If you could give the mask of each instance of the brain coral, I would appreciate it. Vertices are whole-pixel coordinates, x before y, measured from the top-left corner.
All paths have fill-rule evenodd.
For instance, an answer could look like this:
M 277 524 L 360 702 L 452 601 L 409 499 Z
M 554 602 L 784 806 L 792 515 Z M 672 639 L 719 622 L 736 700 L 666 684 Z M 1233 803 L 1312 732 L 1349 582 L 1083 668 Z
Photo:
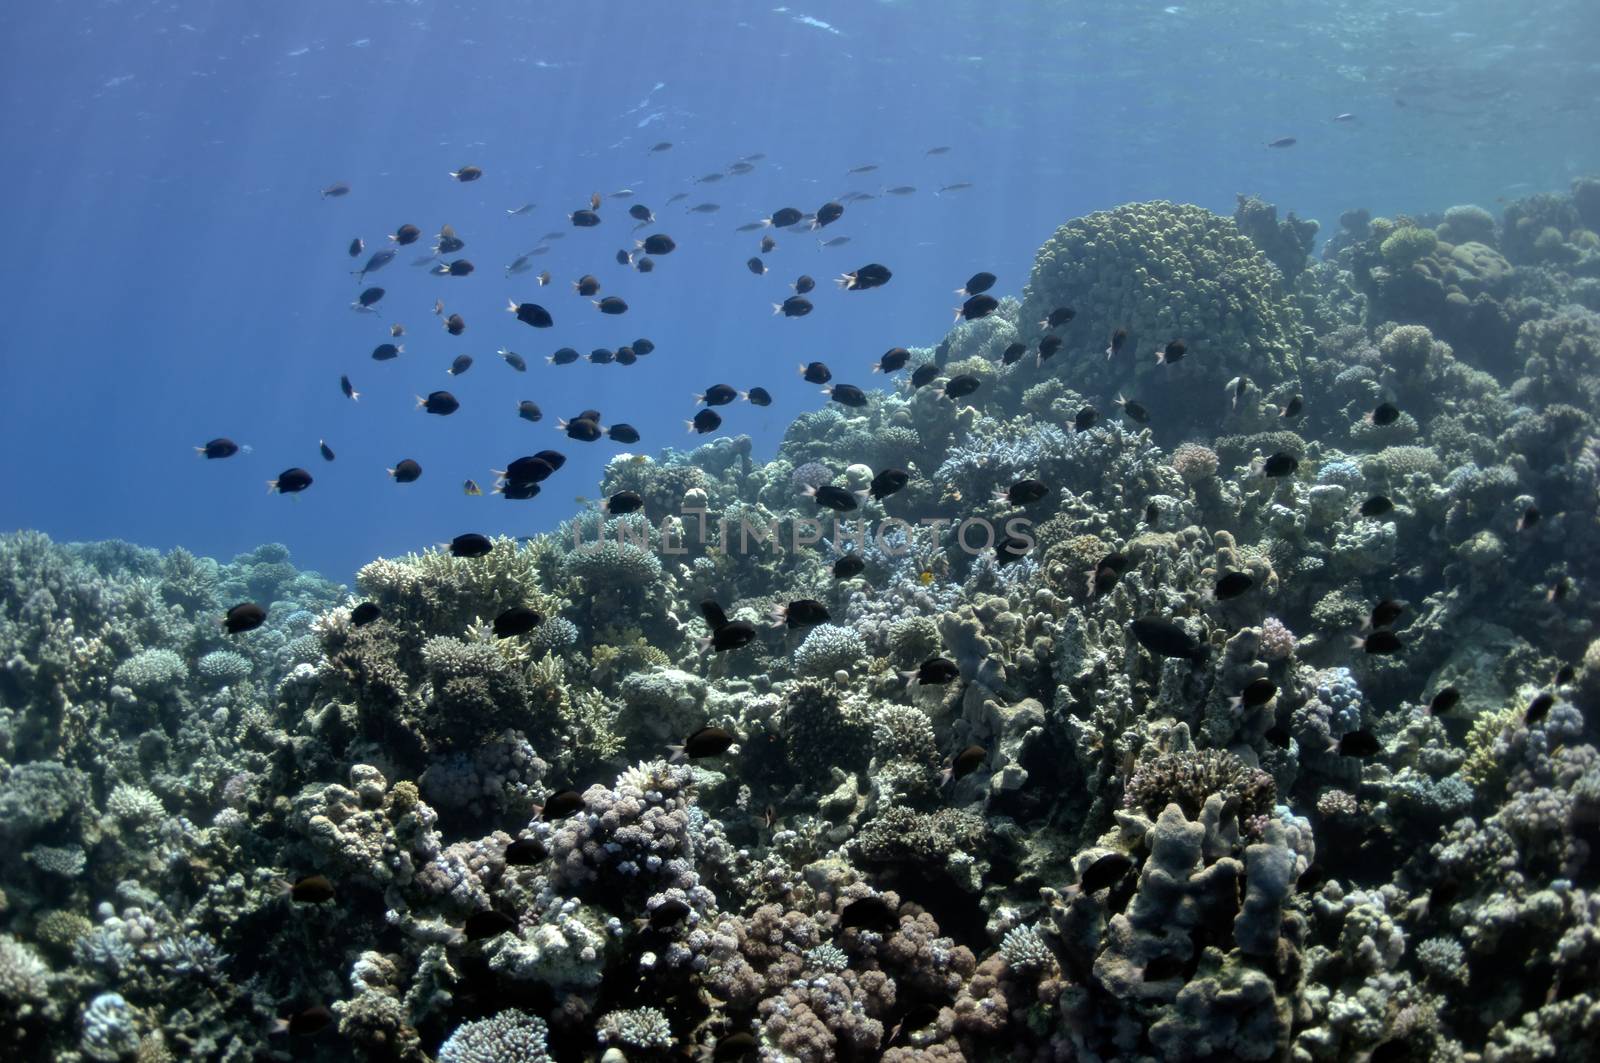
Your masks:
M 1192 400 L 1193 387 L 1220 386 L 1233 375 L 1247 372 L 1261 388 L 1299 378 L 1302 317 L 1284 293 L 1278 272 L 1232 220 L 1196 206 L 1157 201 L 1128 204 L 1068 221 L 1039 249 L 1019 317 L 1029 332 L 1053 309 L 1062 306 L 1075 309 L 1078 317 L 1061 331 L 1071 347 L 1099 351 L 1115 328 L 1127 328 L 1129 339 L 1118 357 L 1057 358 L 1053 363 L 1075 390 L 1110 401 L 1119 389 L 1143 402 L 1169 430 L 1192 427 L 1202 412 Z M 1185 361 L 1171 367 L 1156 365 L 1153 351 L 1180 336 L 1190 348 Z M 1189 387 L 1161 387 L 1166 375 L 1184 376 Z

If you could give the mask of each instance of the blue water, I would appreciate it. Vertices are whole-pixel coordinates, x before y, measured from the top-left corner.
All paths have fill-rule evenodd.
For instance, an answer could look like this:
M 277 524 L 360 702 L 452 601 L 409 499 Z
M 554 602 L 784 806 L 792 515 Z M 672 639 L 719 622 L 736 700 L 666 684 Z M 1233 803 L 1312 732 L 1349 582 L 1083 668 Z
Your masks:
M 5 410 L 0 432 L 0 527 L 36 527 L 61 540 L 114 537 L 226 557 L 270 539 L 289 544 L 298 563 L 343 579 L 370 557 L 421 548 L 466 530 L 523 534 L 551 528 L 595 489 L 604 462 L 619 451 L 688 446 L 694 394 L 713 382 L 769 388 L 774 407 L 730 406 L 721 434 L 748 433 L 764 457 L 794 414 L 826 401 L 794 374 L 798 362 L 822 358 L 841 382 L 872 383 L 868 368 L 886 347 L 937 343 L 950 323 L 951 290 L 980 268 L 999 273 L 1001 292 L 1019 293 L 1036 247 L 1066 218 L 1126 201 L 1164 196 L 1231 212 L 1235 193 L 1251 192 L 1331 228 L 1348 207 L 1391 213 L 1520 196 L 1598 167 L 1600 21 L 1581 3 L 1428 3 L 1402 10 L 1380 3 L 1101 4 L 1024 2 L 584 3 L 169 3 L 11 4 L 0 10 L 0 84 L 7 104 L 0 194 L 10 229 L 3 263 Z M 352 314 L 351 237 L 377 249 L 401 222 L 460 231 L 475 275 L 441 279 L 409 265 L 411 247 L 371 280 L 389 290 L 378 315 Z M 849 235 L 850 245 L 823 251 L 808 235 L 781 233 L 763 278 L 745 270 L 759 237 L 733 229 L 788 204 L 807 210 L 843 193 L 903 184 L 917 193 L 856 204 L 825 235 Z M 548 446 L 573 459 L 530 503 L 464 496 L 461 481 Z M 680 249 L 642 276 L 612 260 L 632 240 L 631 202 L 650 204 Z M 591 407 L 641 430 L 639 447 L 569 442 L 554 420 Z M 543 364 L 554 348 L 611 346 L 648 336 L 658 349 L 634 367 Z M 769 313 L 798 273 L 818 278 L 817 311 L 801 321 Z M 567 234 L 533 264 L 554 274 L 551 288 L 501 269 L 551 230 Z M 896 271 L 884 290 L 841 294 L 830 278 L 872 260 Z M 585 272 L 631 304 L 625 317 L 603 317 L 569 288 Z M 565 213 L 625 187 L 637 198 L 607 203 L 599 230 L 572 230 Z M 507 296 L 549 306 L 557 327 L 534 332 L 502 312 Z M 264 483 L 289 466 L 306 466 L 318 482 L 300 497 L 268 496 Z M 414 412 L 412 396 L 448 386 L 463 404 L 450 419 Z M 395 320 L 407 326 L 402 359 L 381 365 L 367 357 Z M 253 449 L 228 461 L 198 461 L 193 446 L 226 435 Z M 764 152 L 755 173 L 697 186 L 692 179 Z M 465 336 L 449 338 L 430 310 L 438 297 L 469 321 Z M 405 456 L 423 463 L 423 479 L 400 487 L 384 471 Z M 526 357 L 530 372 L 515 375 L 493 352 L 505 345 Z M 458 185 L 446 173 L 467 162 L 485 168 L 481 182 Z M 444 370 L 462 352 L 478 363 L 454 382 Z M 537 426 L 515 416 L 524 397 L 546 412 Z M 349 181 L 349 197 L 322 200 L 319 188 Z M 339 394 L 341 372 L 363 393 L 357 404 Z M 721 204 L 710 216 L 683 213 L 699 201 Z M 934 189 L 960 180 L 975 187 L 937 197 Z M 330 466 L 316 452 L 322 437 L 338 452 Z

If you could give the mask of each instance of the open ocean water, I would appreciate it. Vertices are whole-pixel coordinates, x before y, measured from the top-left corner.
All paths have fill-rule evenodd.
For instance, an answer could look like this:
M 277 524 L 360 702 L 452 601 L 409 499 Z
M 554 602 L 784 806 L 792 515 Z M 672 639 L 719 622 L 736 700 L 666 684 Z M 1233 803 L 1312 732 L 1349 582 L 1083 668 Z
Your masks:
M 0 12 L 6 318 L 0 476 L 0 1060 L 733 1061 L 1542 1061 L 1600 1057 L 1600 21 L 1587 3 L 881 1 L 756 3 L 103 0 L 12 5 Z

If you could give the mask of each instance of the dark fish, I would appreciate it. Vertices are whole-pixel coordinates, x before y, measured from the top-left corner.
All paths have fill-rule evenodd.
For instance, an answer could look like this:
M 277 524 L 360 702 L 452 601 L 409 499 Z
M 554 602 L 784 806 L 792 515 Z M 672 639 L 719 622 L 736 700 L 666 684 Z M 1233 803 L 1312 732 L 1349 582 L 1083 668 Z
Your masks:
M 1340 739 L 1337 746 L 1337 753 L 1342 756 L 1366 758 L 1376 754 L 1381 750 L 1381 744 L 1375 736 L 1363 729 L 1345 733 Z
M 1185 356 L 1187 349 L 1186 342 L 1178 338 L 1169 342 L 1162 350 L 1158 351 L 1156 356 L 1157 364 L 1174 364 Z
M 851 407 L 860 408 L 868 405 L 867 395 L 858 387 L 847 384 L 836 384 L 831 386 L 822 388 L 823 393 L 828 395 L 832 401 Z
M 707 214 L 714 213 L 720 210 L 720 205 L 715 203 L 704 202 L 687 209 L 686 213 L 703 214 Z
M 202 446 L 195 447 L 196 454 L 207 459 L 221 459 L 233 456 L 239 452 L 240 448 L 234 441 L 225 437 L 219 437 L 210 440 Z
M 836 579 L 851 579 L 861 574 L 865 568 L 865 562 L 858 554 L 850 553 L 839 558 L 832 567 L 832 573 Z
M 880 933 L 890 933 L 899 927 L 899 921 L 894 909 L 881 896 L 869 896 L 853 900 L 840 911 L 840 929 L 868 930 Z
M 1396 422 L 1401 414 L 1398 407 L 1389 402 L 1382 402 L 1364 418 L 1370 423 L 1377 426 L 1387 426 Z
M 964 777 L 981 767 L 989 757 L 987 751 L 982 745 L 969 745 L 954 755 L 946 772 L 946 781 L 953 781 Z
M 1270 141 L 1265 145 L 1271 148 L 1284 148 L 1292 146 L 1298 141 L 1293 137 L 1281 137 Z
M 381 608 L 374 602 L 368 601 L 359 604 L 351 610 L 350 620 L 353 627 L 362 627 L 381 619 L 382 615 Z
M 858 505 L 858 498 L 856 494 L 846 489 L 829 484 L 814 486 L 807 486 L 804 492 L 806 496 L 815 500 L 819 506 L 842 512 L 854 511 Z
M 1128 400 L 1119 394 L 1117 404 L 1126 416 L 1138 423 L 1149 423 L 1150 415 L 1147 409 L 1141 404 L 1133 400 Z
M 998 300 L 988 294 L 978 294 L 966 299 L 961 307 L 955 308 L 955 320 L 976 320 L 986 317 L 994 311 L 999 305 Z
M 350 186 L 343 182 L 337 182 L 322 189 L 321 194 L 323 198 L 338 198 L 347 195 L 350 191 Z
M 876 474 L 869 487 L 871 497 L 879 501 L 903 489 L 909 483 L 909 473 L 904 470 L 896 468 L 887 468 Z
M 1267 458 L 1262 467 L 1263 475 L 1272 478 L 1278 478 L 1290 475 L 1298 468 L 1299 461 L 1294 455 L 1284 452 L 1278 452 Z
M 615 255 L 615 260 L 619 265 L 626 266 L 632 264 L 632 254 L 624 249 L 619 249 Z
M 465 248 L 465 241 L 459 237 L 451 225 L 447 224 L 442 226 L 433 249 L 436 254 L 453 254 Z
M 482 941 L 517 929 L 517 923 L 511 917 L 492 909 L 476 911 L 467 917 L 464 923 L 464 933 L 468 941 Z
M 675 193 L 667 199 L 666 203 L 669 205 L 688 198 L 688 193 L 684 192 L 678 192 L 680 193 Z
M 1448 713 L 1460 702 L 1461 692 L 1455 686 L 1447 686 L 1436 692 L 1429 704 L 1428 714 L 1438 716 Z
M 288 894 L 295 903 L 308 904 L 318 904 L 331 900 L 336 896 L 332 882 L 323 874 L 313 874 L 301 878 L 292 884 Z
M 1154 526 L 1158 523 L 1161 511 L 1159 506 L 1155 501 L 1148 504 L 1144 517 L 1144 523 Z
M 945 396 L 952 399 L 963 397 L 972 394 L 980 388 L 982 382 L 978 377 L 971 375 L 959 375 L 949 379 L 942 389 Z
M 838 202 L 830 201 L 818 208 L 811 224 L 811 229 L 819 229 L 826 226 L 839 219 L 845 211 L 844 205 Z
M 1097 412 L 1093 406 L 1085 406 L 1078 411 L 1074 421 L 1074 432 L 1083 432 L 1093 427 L 1097 420 L 1098 416 Z
M 641 203 L 630 206 L 628 212 L 630 216 L 641 222 L 648 224 L 654 222 L 655 219 L 652 211 Z
M 710 406 L 721 406 L 732 402 L 739 395 L 735 388 L 725 384 L 716 384 L 707 388 L 705 392 L 697 395 L 695 401 Z
M 946 685 L 959 678 L 960 669 L 954 662 L 942 657 L 934 657 L 921 662 L 914 676 L 920 685 Z
M 563 430 L 569 438 L 586 442 L 595 442 L 603 436 L 603 430 L 596 420 L 584 417 L 580 417 L 570 421 L 558 420 L 557 428 Z
M 1540 510 L 1534 506 L 1529 506 L 1520 516 L 1516 526 L 1517 531 L 1524 531 L 1538 524 L 1542 518 Z
M 506 483 L 495 488 L 495 493 L 501 494 L 506 500 L 523 500 L 530 499 L 538 495 L 541 489 L 537 483 Z
M 269 488 L 278 493 L 295 493 L 303 491 L 311 485 L 313 480 L 309 472 L 300 467 L 287 469 L 280 473 L 277 479 L 269 482 Z
M 547 358 L 547 363 L 555 365 L 567 365 L 575 363 L 581 356 L 576 349 L 569 347 L 562 347 Z
M 399 323 L 395 323 L 390 326 L 390 332 L 392 337 L 398 337 L 403 335 L 405 331 L 405 326 Z
M 602 502 L 602 508 L 607 514 L 620 515 L 635 512 L 643 508 L 644 502 L 641 496 L 635 492 L 625 490 L 614 493 Z
M 1214 597 L 1220 601 L 1233 599 L 1249 591 L 1254 585 L 1254 579 L 1246 572 L 1234 571 L 1226 574 L 1217 580 L 1213 590 Z
M 398 227 L 395 233 L 390 235 L 389 239 L 395 242 L 397 246 L 405 246 L 416 242 L 423 233 L 417 225 L 407 223 Z
M 630 445 L 638 443 L 641 437 L 634 427 L 625 423 L 618 423 L 607 428 L 606 433 L 607 437 L 614 442 Z
M 1388 599 L 1382 599 L 1372 609 L 1369 620 L 1370 627 L 1376 628 L 1389 627 L 1402 615 L 1404 608 L 1402 604 Z
M 708 407 L 697 412 L 693 419 L 686 422 L 689 431 L 699 434 L 707 434 L 715 431 L 722 425 L 722 417 Z
M 786 298 L 780 303 L 774 305 L 774 313 L 789 317 L 804 317 L 812 311 L 813 305 L 810 301 L 799 295 L 793 295 Z
M 948 153 L 951 149 L 949 146 L 937 146 L 929 149 L 924 153 L 927 155 L 940 155 Z
M 1204 654 L 1206 647 L 1173 621 L 1153 615 L 1148 615 L 1132 621 L 1130 628 L 1138 642 L 1146 649 L 1159 657 L 1199 660 Z
M 940 371 L 938 365 L 929 361 L 918 366 L 910 376 L 909 381 L 913 389 L 919 389 L 931 383 L 938 378 Z
M 1257 708 L 1269 702 L 1277 694 L 1277 687 L 1271 680 L 1263 677 L 1255 680 L 1248 684 L 1238 697 L 1238 703 L 1241 708 Z
M 790 629 L 813 626 L 829 622 L 831 617 L 825 606 L 814 599 L 799 599 L 790 602 L 785 606 L 774 608 L 774 616 Z
M 595 306 L 604 314 L 611 315 L 619 315 L 625 313 L 628 309 L 628 304 L 618 296 L 606 296 L 601 299 L 593 301 Z
M 668 255 L 676 249 L 676 245 L 672 238 L 665 234 L 652 234 L 636 245 L 648 255 Z
M 521 372 L 525 372 L 527 368 L 526 361 L 520 355 L 505 348 L 500 348 L 497 352 L 505 362 L 509 366 L 516 371 Z
M 1028 352 L 1028 344 L 1020 342 L 1013 342 L 1006 347 L 1002 353 L 1001 364 L 1008 365 L 1018 362 Z
M 493 548 L 492 541 L 482 534 L 476 533 L 464 533 L 454 537 L 449 545 L 451 555 L 458 558 L 474 558 L 483 556 L 491 552 Z
M 371 255 L 368 260 L 360 270 L 352 272 L 358 277 L 358 282 L 364 280 L 365 275 L 380 269 L 394 259 L 397 252 L 391 249 L 384 249 Z
M 391 360 L 398 357 L 404 351 L 404 346 L 391 343 L 384 343 L 375 347 L 370 355 L 373 360 Z
M 355 304 L 362 308 L 370 308 L 382 299 L 385 293 L 385 289 L 378 287 L 370 287 L 363 290 L 359 295 Z
M 852 168 L 847 171 L 847 175 L 858 175 L 872 172 L 878 169 L 877 164 L 866 164 Z
M 561 453 L 551 450 L 543 450 L 532 456 L 547 464 L 553 472 L 563 467 L 566 462 L 566 457 Z
M 600 282 L 592 275 L 584 275 L 574 282 L 573 286 L 576 293 L 584 297 L 589 297 L 598 293 L 600 289 Z
M 594 210 L 582 209 L 569 214 L 569 219 L 574 227 L 593 227 L 599 225 L 601 219 Z
M 1135 862 L 1124 853 L 1110 853 L 1096 859 L 1083 873 L 1079 884 L 1084 893 L 1093 894 L 1109 887 L 1117 882 L 1133 868 Z
M 997 278 L 993 273 L 985 272 L 980 272 L 971 276 L 963 286 L 954 292 L 959 296 L 975 296 L 987 292 L 996 282 Z
M 504 854 L 506 864 L 512 866 L 527 866 L 535 864 L 547 857 L 548 851 L 544 844 L 537 838 L 523 837 L 515 840 L 507 845 Z
M 682 748 L 682 754 L 689 759 L 698 759 L 723 755 L 737 740 L 737 736 L 732 732 L 724 728 L 707 726 L 696 731 L 685 739 Z M 732 621 L 718 629 L 718 635 L 740 626 L 739 631 L 749 630 L 750 635 L 737 645 L 744 645 L 754 637 L 754 628 L 742 621 Z
M 915 186 L 903 185 L 891 187 L 884 189 L 885 194 L 904 196 L 914 194 L 916 190 Z
M 760 251 L 763 255 L 769 253 L 775 249 L 777 245 L 776 240 L 769 235 L 762 237 L 760 244 Z
M 547 328 L 553 326 L 553 319 L 547 310 L 538 304 L 510 301 L 507 309 L 515 315 L 518 320 L 532 327 L 539 328 Z
M 785 207 L 774 211 L 772 215 L 762 220 L 765 227 L 785 228 L 797 224 L 804 217 L 803 212 L 798 209 L 790 207 Z
M 808 275 L 801 275 L 791 284 L 797 294 L 803 295 L 813 290 L 815 286 L 815 281 Z
M 708 626 L 715 630 L 726 625 L 729 621 L 723 608 L 714 599 L 705 599 L 700 602 L 699 609 Z
M 1356 637 L 1353 643 L 1353 648 L 1359 648 L 1368 654 L 1379 655 L 1389 655 L 1397 652 L 1402 648 L 1402 644 L 1398 636 L 1389 630 L 1377 630 L 1370 633 L 1364 638 Z
M 1037 357 L 1037 363 L 1041 365 L 1060 350 L 1064 344 L 1064 340 L 1054 333 L 1046 335 L 1040 339 Z
M 452 361 L 451 365 L 447 371 L 449 374 L 458 376 L 464 373 L 470 369 L 473 363 L 473 358 L 469 355 L 463 354 L 455 357 Z
M 354 258 L 358 256 L 365 247 L 364 242 L 360 237 L 352 239 L 348 247 L 348 253 L 349 257 Z
M 1525 711 L 1524 720 L 1525 724 L 1531 725 L 1543 721 L 1548 715 L 1550 708 L 1555 704 L 1555 696 L 1551 693 L 1547 691 L 1538 694 L 1530 703 Z
M 1369 498 L 1362 502 L 1358 508 L 1358 513 L 1363 517 L 1378 517 L 1391 512 L 1394 508 L 1393 502 L 1387 496 L 1377 495 Z
M 637 355 L 642 356 L 648 355 L 654 351 L 655 347 L 654 343 L 650 340 L 646 338 L 641 338 L 636 340 L 630 345 Z
M 635 264 L 636 270 L 641 273 L 649 273 L 653 271 L 654 267 L 654 263 L 652 259 L 648 257 L 640 257 Z
M 656 144 L 649 149 L 648 153 L 659 153 L 672 149 L 673 143 L 664 141 Z
M 801 376 L 806 382 L 816 384 L 827 384 L 832 378 L 831 372 L 825 364 L 819 361 L 814 361 L 800 367 Z
M 1050 493 L 1050 488 L 1038 479 L 1023 479 L 1012 484 L 1002 491 L 996 491 L 996 499 L 1012 505 L 1025 506 L 1046 498 Z
M 740 161 L 730 165 L 727 169 L 727 172 L 730 176 L 735 175 L 742 175 L 753 171 L 755 167 L 750 162 L 744 161 Z
M 450 392 L 440 390 L 432 392 L 425 398 L 417 397 L 417 407 L 430 414 L 445 416 L 452 414 L 458 410 L 460 404 Z
M 630 348 L 625 346 L 617 349 L 615 353 L 615 359 L 617 363 L 624 366 L 634 365 L 637 360 L 636 353 Z
M 864 290 L 883 286 L 891 279 L 892 273 L 887 267 L 876 263 L 871 263 L 842 276 L 837 283 L 847 290 Z
M 758 257 L 752 257 L 746 261 L 747 270 L 756 275 L 763 275 L 766 271 L 766 266 L 762 259 Z
M 664 930 L 676 925 L 688 916 L 693 911 L 689 904 L 681 899 L 668 897 L 649 912 L 649 924 L 653 929 Z
M 462 315 L 458 313 L 453 313 L 444 319 L 443 326 L 449 335 L 456 336 L 461 335 L 466 329 L 466 323 Z
M 398 462 L 396 466 L 387 470 L 396 483 L 411 483 L 420 478 L 422 471 L 420 464 L 414 460 L 407 458 Z
M 936 194 L 940 194 L 951 191 L 957 191 L 973 188 L 973 182 L 961 181 L 942 186 L 937 190 Z
M 1554 681 L 1557 686 L 1565 686 L 1570 684 L 1574 681 L 1576 673 L 1575 665 L 1565 664 L 1557 671 Z
M 222 625 L 227 634 L 239 634 L 253 630 L 261 626 L 266 620 L 267 612 L 265 608 L 253 602 L 246 602 L 231 607 L 224 616 Z
M 741 233 L 757 231 L 768 227 L 764 221 L 758 221 L 744 224 L 737 227 L 735 231 Z
M 473 480 L 469 478 L 463 481 L 463 489 L 465 495 L 472 496 L 481 496 L 483 492 L 480 486 Z
M 1030 552 L 1032 545 L 1028 540 L 1009 534 L 995 544 L 995 557 L 997 565 L 1003 566 L 1014 561 L 1019 560 Z
M 1039 323 L 1040 328 L 1051 329 L 1058 328 L 1070 322 L 1076 315 L 1076 310 L 1066 307 L 1059 307 L 1050 311 L 1045 319 Z
M 1120 353 L 1128 337 L 1127 329 L 1120 328 L 1115 329 L 1110 338 L 1105 352 L 1108 359 Z
M 493 623 L 493 630 L 497 638 L 507 638 L 526 634 L 542 623 L 543 617 L 539 612 L 529 607 L 520 605 L 512 607 L 497 615 Z
M 758 386 L 740 394 L 744 399 L 756 406 L 770 406 L 772 402 L 772 396 L 763 388 Z
M 1303 396 L 1299 394 L 1295 394 L 1283 408 L 1280 413 L 1280 417 L 1290 419 L 1298 417 L 1302 413 L 1304 403 Z
M 448 175 L 460 182 L 469 182 L 477 180 L 484 174 L 480 167 L 471 165 L 461 167 L 457 171 L 452 171 Z
M 324 1031 L 336 1021 L 334 1014 L 328 1007 L 319 1004 L 306 1008 L 285 1019 L 280 1020 L 280 1028 L 293 1037 L 312 1037 Z

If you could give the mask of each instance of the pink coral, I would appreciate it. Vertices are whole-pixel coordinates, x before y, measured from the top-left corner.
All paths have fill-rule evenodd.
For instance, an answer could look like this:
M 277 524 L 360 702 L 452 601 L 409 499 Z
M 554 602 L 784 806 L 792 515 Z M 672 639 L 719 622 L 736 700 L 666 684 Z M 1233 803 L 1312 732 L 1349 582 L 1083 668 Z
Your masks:
M 1260 632 L 1261 658 L 1272 661 L 1288 659 L 1295 652 L 1295 636 L 1279 618 L 1269 616 L 1261 623 Z

